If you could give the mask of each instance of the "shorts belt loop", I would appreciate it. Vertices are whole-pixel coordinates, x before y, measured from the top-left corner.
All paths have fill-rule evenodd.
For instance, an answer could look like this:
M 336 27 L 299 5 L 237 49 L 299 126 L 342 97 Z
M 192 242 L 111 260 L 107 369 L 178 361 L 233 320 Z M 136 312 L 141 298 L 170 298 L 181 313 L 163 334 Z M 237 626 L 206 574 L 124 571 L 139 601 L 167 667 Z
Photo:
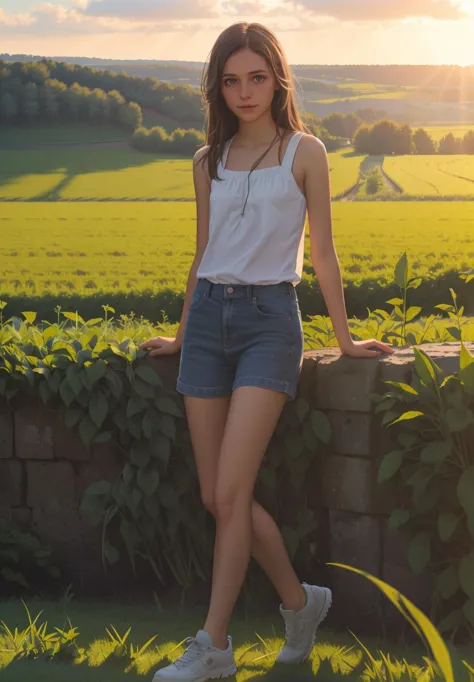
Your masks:
M 250 300 L 253 300 L 254 294 L 254 286 L 253 284 L 249 284 L 247 288 L 247 295 Z

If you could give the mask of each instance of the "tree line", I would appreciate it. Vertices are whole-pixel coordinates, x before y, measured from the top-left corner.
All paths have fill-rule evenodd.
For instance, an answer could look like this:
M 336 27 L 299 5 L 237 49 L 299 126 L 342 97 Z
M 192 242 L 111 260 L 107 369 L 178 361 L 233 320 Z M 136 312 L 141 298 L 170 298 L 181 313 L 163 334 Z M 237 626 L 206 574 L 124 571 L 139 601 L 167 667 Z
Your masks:
M 407 155 L 412 154 L 425 155 L 440 154 L 444 155 L 451 154 L 474 154 L 474 129 L 469 130 L 461 137 L 457 137 L 451 132 L 444 136 L 438 141 L 434 140 L 423 127 L 414 131 L 409 125 L 399 124 L 389 120 L 382 120 L 370 125 L 363 124 L 358 128 L 353 137 L 353 144 L 355 152 L 367 154 L 392 154 Z
M 101 87 L 92 89 L 74 82 L 69 85 L 52 77 L 46 67 L 40 63 L 18 63 L 14 64 L 0 63 L 0 122 L 7 125 L 25 123 L 31 124 L 46 122 L 84 122 L 111 124 L 134 130 L 141 125 L 143 119 L 141 107 L 135 101 L 129 101 L 117 90 L 104 91 Z

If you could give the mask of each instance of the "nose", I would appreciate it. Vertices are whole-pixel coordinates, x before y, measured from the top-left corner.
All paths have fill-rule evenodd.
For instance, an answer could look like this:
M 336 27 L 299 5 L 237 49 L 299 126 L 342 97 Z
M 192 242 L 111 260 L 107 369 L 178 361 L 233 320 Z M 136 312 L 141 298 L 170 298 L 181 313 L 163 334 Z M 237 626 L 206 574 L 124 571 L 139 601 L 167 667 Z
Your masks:
M 250 88 L 248 84 L 243 82 L 242 81 L 240 92 L 240 96 L 242 100 L 247 100 L 250 98 L 251 94 Z

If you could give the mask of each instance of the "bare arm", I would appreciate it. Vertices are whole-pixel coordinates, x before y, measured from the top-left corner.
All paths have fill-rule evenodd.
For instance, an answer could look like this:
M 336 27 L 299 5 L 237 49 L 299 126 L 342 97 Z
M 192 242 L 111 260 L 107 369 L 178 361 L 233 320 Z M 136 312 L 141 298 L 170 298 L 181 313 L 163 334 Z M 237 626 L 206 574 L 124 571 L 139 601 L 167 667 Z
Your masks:
M 207 150 L 206 146 L 195 153 L 193 160 L 193 177 L 196 200 L 196 221 L 197 225 L 196 244 L 196 253 L 188 277 L 182 313 L 176 338 L 169 338 L 158 336 L 148 340 L 139 345 L 139 349 L 153 349 L 149 352 L 149 356 L 177 353 L 182 345 L 190 301 L 197 283 L 197 272 L 209 238 L 209 214 L 210 182 L 206 161 L 202 162 L 202 158 Z
M 348 326 L 345 304 L 343 286 L 338 257 L 333 242 L 329 167 L 327 153 L 324 145 L 317 137 L 307 136 L 304 140 L 305 188 L 307 203 L 310 233 L 310 254 L 312 263 L 319 282 L 334 329 L 339 346 L 343 351 L 353 343 Z
M 181 347 L 188 313 L 189 304 L 197 282 L 197 272 L 209 239 L 209 222 L 210 180 L 208 175 L 206 162 L 200 162 L 207 149 L 207 146 L 197 151 L 193 160 L 193 177 L 196 200 L 196 252 L 188 277 L 183 308 L 178 332 L 176 337 L 176 341 Z
M 304 185 L 308 211 L 310 234 L 310 256 L 316 274 L 318 278 L 339 346 L 343 354 L 361 358 L 379 356 L 381 352 L 390 353 L 394 352 L 390 345 L 374 339 L 356 340 L 352 339 L 348 325 L 340 266 L 333 239 L 332 226 L 330 182 L 330 173 L 327 153 L 324 144 L 315 136 L 306 136 L 303 141 L 303 162 L 305 169 L 305 178 Z

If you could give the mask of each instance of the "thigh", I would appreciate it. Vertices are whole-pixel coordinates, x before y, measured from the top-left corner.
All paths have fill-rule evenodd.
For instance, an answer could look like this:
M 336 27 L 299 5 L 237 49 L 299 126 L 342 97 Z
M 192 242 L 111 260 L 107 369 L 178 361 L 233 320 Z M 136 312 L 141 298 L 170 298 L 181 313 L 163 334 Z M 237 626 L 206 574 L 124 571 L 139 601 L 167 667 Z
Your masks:
M 203 503 L 209 511 L 213 510 L 218 461 L 230 402 L 230 398 L 197 398 L 185 396 L 184 399 L 187 418 Z
M 216 488 L 216 505 L 223 506 L 232 505 L 241 494 L 249 501 L 253 498 L 253 490 L 260 465 L 279 418 L 286 399 L 285 394 L 263 388 L 245 386 L 235 390 L 231 399 L 218 460 Z

